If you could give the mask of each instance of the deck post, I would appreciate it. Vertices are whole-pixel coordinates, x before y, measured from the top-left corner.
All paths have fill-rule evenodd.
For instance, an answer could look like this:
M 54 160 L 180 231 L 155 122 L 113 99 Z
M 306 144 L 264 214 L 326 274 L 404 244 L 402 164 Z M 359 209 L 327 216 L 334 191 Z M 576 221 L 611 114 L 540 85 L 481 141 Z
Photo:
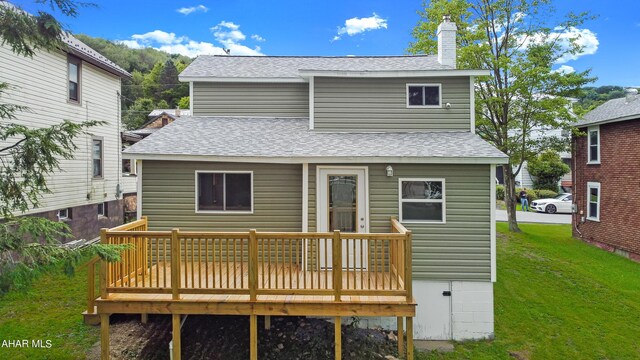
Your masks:
M 104 314 L 100 314 L 101 339 L 101 360 L 107 360 L 110 358 L 109 345 L 109 326 L 110 328 L 109 319 L 109 314 Z
M 257 301 L 258 272 L 258 247 L 256 231 L 255 229 L 251 229 L 249 233 L 249 283 L 250 301 Z
M 141 316 L 141 323 L 145 324 L 148 323 L 148 313 L 142 313 Z
M 336 315 L 335 320 L 335 360 L 341 360 L 342 345 L 341 342 L 341 317 Z
M 109 297 L 107 289 L 107 262 L 104 260 L 100 260 L 100 295 L 102 299 L 106 299 Z M 100 231 L 100 239 L 101 244 L 108 244 L 107 233 L 108 229 L 102 228 Z
M 172 300 L 180 300 L 179 288 L 180 289 L 181 264 L 180 257 L 180 250 L 179 229 L 176 228 L 172 229 L 171 246 L 171 278 Z
M 403 335 L 404 329 L 404 324 L 403 317 L 397 317 L 397 327 L 398 337 L 397 335 L 398 352 L 400 357 L 403 357 L 404 353 L 404 333 Z
M 406 359 L 409 360 L 413 360 L 414 358 L 413 332 L 413 317 L 407 317 L 406 320 L 406 325 L 407 347 L 407 355 Z
M 269 330 L 271 326 L 271 319 L 270 315 L 265 315 L 264 318 L 264 326 L 265 330 Z
M 412 233 L 409 229 L 406 233 L 405 256 L 405 271 L 404 269 L 405 275 L 405 284 L 406 296 L 407 302 L 413 302 L 412 289 Z M 410 331 L 407 329 L 407 333 Z
M 257 327 L 257 315 L 250 315 L 250 360 L 257 360 L 258 358 L 258 350 Z
M 332 253 L 333 261 L 333 273 L 334 297 L 335 295 L 334 301 L 341 302 L 342 276 L 342 243 L 340 234 L 340 230 L 334 230 L 333 234 L 332 245 L 333 255 Z
M 181 318 L 180 314 L 172 314 L 172 346 L 173 344 L 172 353 L 172 360 L 181 360 Z

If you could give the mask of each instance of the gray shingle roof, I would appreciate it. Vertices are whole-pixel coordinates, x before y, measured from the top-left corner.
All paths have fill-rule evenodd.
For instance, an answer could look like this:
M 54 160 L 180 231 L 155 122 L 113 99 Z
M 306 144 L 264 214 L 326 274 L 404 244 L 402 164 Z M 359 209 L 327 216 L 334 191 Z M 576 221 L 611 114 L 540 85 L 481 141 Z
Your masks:
M 316 56 L 312 57 L 298 56 L 239 56 L 217 55 L 201 55 L 196 59 L 180 74 L 180 78 L 189 77 L 256 78 L 300 78 L 299 70 L 348 71 L 408 71 L 431 70 L 449 70 L 453 67 L 440 65 L 436 56 L 430 55 L 406 56 L 379 56 L 357 57 L 322 57 Z
M 617 121 L 629 120 L 635 118 L 640 118 L 640 96 L 635 95 L 632 101 L 628 101 L 626 98 L 612 99 L 601 105 L 584 115 L 583 119 L 577 122 L 575 126 L 579 127 Z
M 301 159 L 334 157 L 354 159 L 361 158 L 378 158 L 382 161 L 390 158 L 421 162 L 430 158 L 480 160 L 491 159 L 495 162 L 501 162 L 507 159 L 505 155 L 476 135 L 469 132 L 457 132 L 335 133 L 321 132 L 308 129 L 308 118 L 285 119 L 281 118 L 213 117 L 184 117 L 179 120 L 171 123 L 124 151 L 132 157 L 145 158 L 141 155 L 229 157 L 272 158 L 288 159 L 291 163 Z
M 63 32 L 61 38 L 63 42 L 67 44 L 69 52 L 72 54 L 82 58 L 87 61 L 109 72 L 122 77 L 131 77 L 131 74 L 122 68 L 81 41 L 73 36 L 72 34 Z

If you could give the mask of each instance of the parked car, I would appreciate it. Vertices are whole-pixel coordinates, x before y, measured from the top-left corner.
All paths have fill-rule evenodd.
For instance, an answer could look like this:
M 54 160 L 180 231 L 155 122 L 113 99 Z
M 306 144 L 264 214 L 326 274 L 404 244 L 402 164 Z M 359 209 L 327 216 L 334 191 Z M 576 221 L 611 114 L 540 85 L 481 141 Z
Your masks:
M 572 194 L 568 193 L 564 193 L 552 198 L 539 199 L 532 202 L 531 204 L 531 208 L 539 212 L 544 212 L 552 214 L 557 213 L 572 213 Z

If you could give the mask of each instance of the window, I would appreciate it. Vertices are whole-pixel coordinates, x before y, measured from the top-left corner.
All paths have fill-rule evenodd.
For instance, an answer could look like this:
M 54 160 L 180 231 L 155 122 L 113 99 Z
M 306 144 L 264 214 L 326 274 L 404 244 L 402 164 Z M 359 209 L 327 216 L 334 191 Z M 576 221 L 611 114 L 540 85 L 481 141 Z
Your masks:
M 103 176 L 103 139 L 92 139 L 92 153 L 93 175 L 94 178 L 98 178 Z
M 445 179 L 399 179 L 399 192 L 400 196 L 399 203 L 400 222 L 421 222 L 446 223 L 445 183 Z
M 407 84 L 407 107 L 412 107 L 435 108 L 441 107 L 441 84 Z
M 594 127 L 588 127 L 588 164 L 600 164 L 600 141 L 599 126 Z
M 196 172 L 197 189 L 196 211 L 203 212 L 232 212 L 253 213 L 253 195 L 252 172 Z
M 61 220 L 67 220 L 71 219 L 71 209 L 69 208 L 64 208 L 66 209 L 62 209 L 58 210 L 57 215 L 58 219 Z
M 105 201 L 105 203 L 101 203 L 97 204 L 97 215 L 99 216 L 108 217 L 108 205 Z
M 73 57 L 68 57 L 68 97 L 69 101 L 76 102 L 80 102 L 80 84 L 81 64 L 81 60 L 77 58 Z
M 587 220 L 599 221 L 600 209 L 600 201 L 601 197 L 600 190 L 600 183 L 594 182 L 587 182 Z

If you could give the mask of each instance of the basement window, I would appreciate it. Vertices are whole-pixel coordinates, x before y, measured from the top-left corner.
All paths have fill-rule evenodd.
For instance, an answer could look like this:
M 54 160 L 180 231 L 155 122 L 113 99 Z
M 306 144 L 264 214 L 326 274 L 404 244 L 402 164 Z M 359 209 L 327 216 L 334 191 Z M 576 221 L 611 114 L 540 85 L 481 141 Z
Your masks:
M 65 220 L 70 220 L 71 218 L 71 209 L 69 208 L 64 208 L 66 209 L 62 209 L 58 210 L 57 214 L 58 220 L 62 221 Z
M 213 213 L 253 213 L 253 172 L 237 171 L 214 172 L 200 171 L 196 171 L 196 178 L 197 183 L 196 190 L 196 212 Z
M 108 205 L 105 201 L 105 203 L 101 203 L 97 204 L 97 215 L 100 217 L 108 217 Z
M 399 213 L 401 222 L 440 223 L 446 223 L 445 179 L 408 179 L 399 179 Z
M 407 84 L 407 108 L 441 108 L 441 84 Z
M 599 221 L 600 209 L 601 192 L 600 183 L 596 182 L 587 182 L 587 219 L 594 221 Z

